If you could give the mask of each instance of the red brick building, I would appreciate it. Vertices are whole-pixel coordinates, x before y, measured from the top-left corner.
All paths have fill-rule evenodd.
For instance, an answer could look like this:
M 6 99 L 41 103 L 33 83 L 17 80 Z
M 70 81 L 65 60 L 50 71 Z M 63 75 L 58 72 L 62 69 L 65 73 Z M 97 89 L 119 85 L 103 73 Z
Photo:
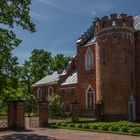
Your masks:
M 66 111 L 70 111 L 70 103 L 75 100 L 79 101 L 81 109 L 90 110 L 92 111 L 96 109 L 96 104 L 100 103 L 102 107 L 101 116 L 105 119 L 127 119 L 129 115 L 129 117 L 140 119 L 140 16 L 133 17 L 125 14 L 118 15 L 114 14 L 109 17 L 105 16 L 100 19 L 98 18 L 93 21 L 92 25 L 77 41 L 77 54 L 72 60 L 69 64 L 66 70 L 62 73 L 55 72 L 51 75 L 49 75 L 39 81 L 32 86 L 33 92 L 38 98 L 48 96 L 53 93 L 60 94 L 62 103 L 66 110 Z

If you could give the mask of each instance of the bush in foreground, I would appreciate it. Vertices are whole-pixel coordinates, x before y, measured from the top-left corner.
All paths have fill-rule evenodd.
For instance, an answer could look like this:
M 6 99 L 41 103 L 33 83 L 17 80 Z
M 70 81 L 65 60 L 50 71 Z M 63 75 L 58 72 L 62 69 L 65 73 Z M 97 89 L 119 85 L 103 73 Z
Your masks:
M 140 124 L 138 123 L 130 123 L 125 121 L 121 121 L 119 122 L 114 122 L 110 123 L 102 122 L 104 123 L 99 122 L 95 123 L 88 123 L 84 124 L 86 123 L 81 124 L 80 122 L 80 124 L 68 123 L 57 123 L 57 126 L 69 127 L 74 128 L 81 129 L 79 128 L 84 129 L 88 129 L 102 131 L 118 132 L 124 133 L 135 134 L 140 134 L 140 126 L 139 128 Z

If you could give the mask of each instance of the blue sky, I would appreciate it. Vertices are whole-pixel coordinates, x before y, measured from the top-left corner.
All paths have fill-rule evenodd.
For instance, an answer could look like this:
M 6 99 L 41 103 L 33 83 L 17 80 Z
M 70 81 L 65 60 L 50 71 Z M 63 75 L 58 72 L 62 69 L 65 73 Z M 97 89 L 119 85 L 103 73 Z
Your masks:
M 15 29 L 15 33 L 17 34 L 17 37 L 22 39 L 23 41 L 18 48 L 15 48 L 14 53 L 15 57 L 16 55 L 19 59 L 20 64 L 24 63 L 24 61 L 28 59 L 32 50 L 35 49 L 44 49 L 52 53 L 53 56 L 57 54 L 58 53 L 62 53 L 67 56 L 72 56 L 76 54 L 76 41 L 78 37 L 86 31 L 88 27 L 92 24 L 92 20 L 97 17 L 100 17 L 112 14 L 113 13 L 126 13 L 134 16 L 140 14 L 140 0 L 32 0 L 31 9 L 30 13 L 32 20 L 36 25 L 37 32 L 33 33 L 28 32 L 18 28 Z

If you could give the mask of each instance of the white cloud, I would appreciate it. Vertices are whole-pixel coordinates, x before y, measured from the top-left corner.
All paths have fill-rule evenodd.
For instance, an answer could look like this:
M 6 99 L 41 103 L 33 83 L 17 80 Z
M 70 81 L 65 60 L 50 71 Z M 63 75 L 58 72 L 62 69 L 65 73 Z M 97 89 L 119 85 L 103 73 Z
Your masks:
M 89 14 L 96 15 L 98 11 L 99 12 L 107 11 L 111 10 L 114 6 L 114 3 L 113 2 L 109 0 L 100 2 L 99 0 L 90 1 L 86 2 L 81 0 L 75 1 L 71 1 L 71 4 L 67 3 L 67 1 L 60 0 L 58 4 L 58 1 L 52 0 L 35 0 L 38 2 L 42 4 L 44 4 L 53 8 L 66 12 L 74 14 Z
M 35 12 L 31 12 L 31 16 L 33 19 L 45 22 L 50 22 L 56 20 L 58 19 L 55 17 L 49 17 L 47 14 L 47 16 L 39 14 Z
M 97 14 L 94 9 L 93 11 L 92 9 L 91 13 L 92 15 L 96 15 Z
M 64 8 L 56 4 L 54 4 L 54 3 L 47 0 L 35 0 L 38 2 L 52 7 L 57 9 L 64 10 Z
M 74 5 L 73 4 L 71 8 L 71 6 L 66 4 L 65 6 L 60 6 L 60 5 L 48 0 L 35 0 L 38 2 L 42 4 L 44 4 L 53 8 L 66 12 L 74 14 L 79 14 L 90 13 L 90 9 L 87 8 Z M 94 14 L 95 16 L 95 13 Z

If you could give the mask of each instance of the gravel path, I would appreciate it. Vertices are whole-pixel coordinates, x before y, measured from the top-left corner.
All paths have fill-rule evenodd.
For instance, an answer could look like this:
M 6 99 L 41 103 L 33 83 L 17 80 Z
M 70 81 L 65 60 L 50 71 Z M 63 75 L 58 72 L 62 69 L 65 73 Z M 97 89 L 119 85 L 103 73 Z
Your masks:
M 50 129 L 38 128 L 40 129 L 35 129 L 31 131 L 21 132 L 4 132 L 0 131 L 0 140 L 140 140 L 140 137 L 133 136 L 121 135 L 113 134 L 103 133 L 91 132 L 79 131 L 63 129 Z

